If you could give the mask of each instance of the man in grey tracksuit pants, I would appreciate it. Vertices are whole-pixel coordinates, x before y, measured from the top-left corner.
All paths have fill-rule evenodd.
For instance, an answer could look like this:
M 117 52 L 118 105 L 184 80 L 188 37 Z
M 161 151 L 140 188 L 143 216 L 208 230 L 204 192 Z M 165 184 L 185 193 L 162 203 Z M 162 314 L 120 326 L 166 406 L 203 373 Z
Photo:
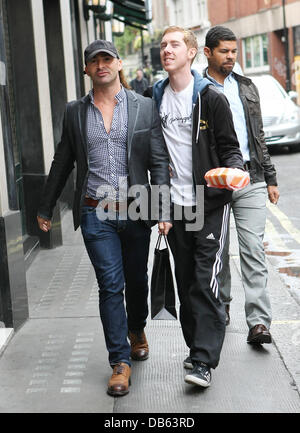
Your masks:
M 231 206 L 235 220 L 238 237 L 242 278 L 245 294 L 245 312 L 249 331 L 247 342 L 260 344 L 272 342 L 269 329 L 271 322 L 271 307 L 267 287 L 267 270 L 263 242 L 266 218 L 266 203 L 267 195 L 272 203 L 276 204 L 279 197 L 275 168 L 272 164 L 265 142 L 258 90 L 250 79 L 232 72 L 237 55 L 237 39 L 230 29 L 220 26 L 215 26 L 207 32 L 204 52 L 208 61 L 208 67 L 203 74 L 228 98 L 233 117 L 234 124 L 244 161 L 244 169 L 249 171 L 251 183 L 242 190 L 233 192 Z M 229 230 L 223 253 L 223 268 L 219 276 L 221 298 L 226 305 L 227 325 L 230 320 L 229 309 L 231 286 L 231 280 L 229 262 Z

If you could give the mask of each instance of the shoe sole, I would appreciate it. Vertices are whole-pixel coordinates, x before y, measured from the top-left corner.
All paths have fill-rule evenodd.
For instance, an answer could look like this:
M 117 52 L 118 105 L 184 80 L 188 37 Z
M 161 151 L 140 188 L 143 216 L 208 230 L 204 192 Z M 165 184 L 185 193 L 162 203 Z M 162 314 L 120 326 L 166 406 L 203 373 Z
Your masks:
M 185 369 L 187 369 L 192 370 L 193 368 L 193 364 L 188 362 L 185 362 L 184 360 L 183 365 Z
M 128 394 L 129 393 L 129 389 L 125 391 L 110 391 L 108 388 L 107 393 L 109 395 L 115 397 L 120 397 Z
M 144 361 L 148 359 L 149 357 L 149 355 L 147 355 L 143 357 L 139 357 L 132 355 L 131 354 L 131 359 L 137 361 Z
M 123 391 L 113 391 L 108 388 L 107 390 L 107 394 L 111 396 L 117 397 L 127 395 L 129 392 L 129 386 L 131 386 L 131 378 L 130 376 L 128 383 L 129 385 L 127 390 Z
M 186 383 L 200 386 L 206 388 L 210 386 L 210 383 L 207 382 L 195 377 L 196 376 L 188 375 L 184 378 L 184 379 Z
M 248 344 L 268 344 L 272 343 L 272 339 L 270 335 L 260 334 L 258 335 L 252 339 L 247 341 Z

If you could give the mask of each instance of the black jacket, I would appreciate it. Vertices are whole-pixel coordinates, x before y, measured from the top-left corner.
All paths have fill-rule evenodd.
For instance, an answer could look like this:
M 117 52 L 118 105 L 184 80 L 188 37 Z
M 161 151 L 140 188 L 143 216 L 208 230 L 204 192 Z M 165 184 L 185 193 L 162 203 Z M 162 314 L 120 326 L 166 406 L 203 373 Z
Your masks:
M 148 81 L 147 79 L 143 77 L 141 80 L 136 79 L 138 78 L 133 79 L 130 83 L 131 88 L 137 93 L 143 95 L 144 91 L 147 89 L 148 85 Z
M 205 214 L 211 210 L 231 201 L 232 197 L 232 192 L 226 189 L 208 188 L 205 181 L 204 176 L 206 172 L 213 168 L 220 167 L 230 167 L 243 169 L 243 160 L 233 123 L 231 111 L 226 97 L 220 92 L 207 80 L 202 78 L 197 72 L 192 70 L 194 76 L 193 109 L 192 134 L 193 170 L 194 185 L 204 185 L 204 208 Z M 159 110 L 164 90 L 168 83 L 168 79 L 157 82 L 153 87 L 153 96 Z M 147 95 L 151 95 L 151 90 L 148 88 Z
M 76 164 L 76 184 L 73 208 L 74 229 L 77 229 L 80 224 L 81 210 L 86 190 L 88 174 L 88 159 L 86 129 L 87 108 L 90 102 L 88 95 L 81 99 L 67 104 L 64 117 L 62 136 L 56 151 L 39 208 L 38 215 L 44 218 L 51 219 L 53 214 L 53 210 L 69 175 Z M 151 185 L 169 185 L 170 181 L 168 168 L 169 160 L 167 150 L 161 130 L 160 121 L 154 102 L 125 88 L 128 104 L 128 133 L 127 146 L 129 177 L 129 187 L 136 185 L 144 185 L 150 194 L 148 171 L 150 171 Z M 156 221 L 148 221 L 148 225 L 153 225 Z
M 233 72 L 234 77 L 238 83 L 240 98 L 243 104 L 247 128 L 250 153 L 250 177 L 252 183 L 261 182 L 265 181 L 267 185 L 277 185 L 276 172 L 274 165 L 271 163 L 271 159 L 265 141 L 261 111 L 259 94 L 257 88 L 250 79 Z M 205 77 L 206 75 L 207 68 L 204 73 Z

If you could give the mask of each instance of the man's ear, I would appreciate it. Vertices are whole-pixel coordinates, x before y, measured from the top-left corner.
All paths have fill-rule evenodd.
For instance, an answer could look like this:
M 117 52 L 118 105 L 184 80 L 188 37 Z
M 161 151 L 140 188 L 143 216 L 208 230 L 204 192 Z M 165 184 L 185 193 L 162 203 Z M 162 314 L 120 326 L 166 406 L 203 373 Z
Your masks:
M 119 65 L 118 64 L 118 69 L 119 71 L 122 70 L 123 64 L 122 60 L 120 59 L 118 59 Z
M 192 61 L 194 60 L 197 55 L 197 51 L 196 48 L 189 48 L 188 53 L 188 58 Z
M 211 49 L 207 47 L 206 48 L 205 46 L 203 51 L 205 56 L 208 58 L 211 56 Z
M 196 57 L 197 53 L 197 49 L 192 47 L 191 47 L 188 52 L 188 55 L 190 59 L 194 59 Z

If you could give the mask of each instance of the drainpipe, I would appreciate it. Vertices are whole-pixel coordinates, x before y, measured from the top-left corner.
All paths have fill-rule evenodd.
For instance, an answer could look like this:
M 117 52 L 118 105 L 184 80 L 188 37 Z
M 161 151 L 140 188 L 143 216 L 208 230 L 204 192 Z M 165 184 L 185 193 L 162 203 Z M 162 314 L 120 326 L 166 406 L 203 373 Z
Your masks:
M 284 41 L 285 48 L 285 52 L 286 72 L 286 90 L 288 93 L 291 89 L 290 78 L 290 70 L 289 51 L 289 45 L 288 28 L 286 27 L 286 23 L 285 4 L 285 0 L 282 0 L 283 18 Z

